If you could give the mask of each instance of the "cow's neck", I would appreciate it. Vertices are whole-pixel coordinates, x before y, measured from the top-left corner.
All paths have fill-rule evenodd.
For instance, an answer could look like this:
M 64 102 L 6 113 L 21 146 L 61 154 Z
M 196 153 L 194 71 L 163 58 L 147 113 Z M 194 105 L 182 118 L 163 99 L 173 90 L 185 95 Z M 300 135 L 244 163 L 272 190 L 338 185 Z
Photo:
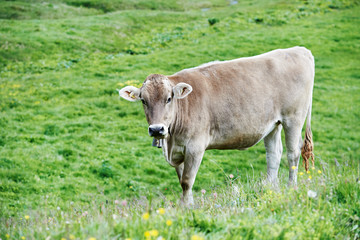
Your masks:
M 166 161 L 172 166 L 174 166 L 171 161 L 171 150 L 169 153 L 169 147 L 168 149 L 169 144 L 169 140 L 171 137 L 168 138 L 168 139 L 164 139 L 162 145 L 163 154 L 164 154 Z
M 186 106 L 187 104 L 186 99 L 181 99 L 175 103 L 175 109 L 178 109 L 174 113 L 173 121 L 169 124 L 168 135 L 164 140 L 160 143 L 166 160 L 171 166 L 176 167 L 184 161 L 178 158 L 183 153 L 184 145 L 183 139 L 179 139 L 176 137 L 182 134 L 185 129 L 186 132 L 186 125 L 182 115 L 183 111 L 187 110 Z

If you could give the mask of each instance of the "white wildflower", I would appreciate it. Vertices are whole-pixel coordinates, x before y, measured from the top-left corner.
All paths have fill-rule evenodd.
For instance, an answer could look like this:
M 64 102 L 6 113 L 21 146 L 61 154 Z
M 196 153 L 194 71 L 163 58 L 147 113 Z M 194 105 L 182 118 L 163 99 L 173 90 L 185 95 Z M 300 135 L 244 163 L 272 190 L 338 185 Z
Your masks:
M 240 190 L 239 190 L 238 186 L 234 185 L 233 187 L 233 191 L 234 195 L 238 196 L 240 194 Z
M 317 194 L 315 191 L 309 190 L 308 190 L 307 194 L 309 198 L 314 198 L 318 195 Z

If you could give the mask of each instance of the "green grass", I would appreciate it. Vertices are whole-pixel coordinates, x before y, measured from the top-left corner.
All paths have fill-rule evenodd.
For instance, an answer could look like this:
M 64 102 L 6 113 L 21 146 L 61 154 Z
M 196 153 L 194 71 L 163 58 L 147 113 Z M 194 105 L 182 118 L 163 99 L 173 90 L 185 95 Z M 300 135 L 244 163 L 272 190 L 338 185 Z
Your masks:
M 198 194 L 195 200 L 197 206 L 193 209 L 185 209 L 177 206 L 174 200 L 177 194 L 163 195 L 150 194 L 146 196 L 129 198 L 127 200 L 111 198 L 105 201 L 94 198 L 87 202 L 81 201 L 64 201 L 48 194 L 42 197 L 43 206 L 38 209 L 26 210 L 8 217 L 4 221 L 7 227 L 2 236 L 5 240 L 7 233 L 11 239 L 18 239 L 24 236 L 36 239 L 45 239 L 49 236 L 53 239 L 89 239 L 93 237 L 100 239 L 144 239 L 148 231 L 153 235 L 149 239 L 156 239 L 160 236 L 166 239 L 341 239 L 351 236 L 355 238 L 359 236 L 360 193 L 359 182 L 354 181 L 352 176 L 358 174 L 353 162 L 350 166 L 340 166 L 335 169 L 324 167 L 323 171 L 315 169 L 309 174 L 299 175 L 299 188 L 286 188 L 286 183 L 282 181 L 280 190 L 275 191 L 249 176 L 245 182 L 225 176 L 221 178 L 226 181 L 227 185 L 220 188 L 213 188 L 204 193 Z M 311 196 L 310 190 L 315 192 L 317 196 Z
M 357 238 L 360 234 L 359 209 L 360 105 L 359 84 L 360 26 L 359 1 L 242 1 L 230 7 L 228 1 L 127 1 L 76 1 L 60 0 L 49 3 L 35 1 L 5 1 L 0 4 L 0 109 L 0 238 L 5 240 L 8 233 L 13 240 L 24 236 L 28 239 L 53 239 L 70 238 L 72 233 L 78 240 L 93 237 L 100 239 L 143 239 L 145 230 L 157 229 L 160 235 L 168 239 L 186 239 L 196 234 L 207 239 L 274 238 L 292 239 L 315 238 L 328 239 Z M 321 168 L 322 174 L 312 174 L 313 180 L 309 182 L 304 175 L 297 190 L 286 189 L 288 165 L 284 152 L 280 171 L 281 189 L 272 196 L 269 189 L 261 184 L 266 169 L 265 150 L 262 143 L 245 151 L 206 151 L 194 187 L 197 207 L 193 210 L 185 210 L 177 207 L 181 190 L 175 171 L 164 159 L 161 150 L 151 147 L 151 140 L 147 134 L 147 125 L 141 105 L 120 100 L 115 89 L 130 84 L 139 84 L 151 73 L 169 74 L 210 61 L 230 59 L 258 54 L 274 49 L 295 46 L 304 46 L 312 50 L 316 63 L 316 74 L 313 100 L 312 127 L 315 143 L 316 171 Z M 306 197 L 309 189 L 317 192 L 318 196 L 314 199 Z M 113 205 L 116 200 L 127 199 L 127 206 Z M 150 220 L 145 221 L 140 215 L 150 210 Z M 237 179 L 229 186 L 228 174 L 234 174 Z M 167 208 L 164 216 L 155 212 L 160 207 Z M 174 222 L 171 227 L 165 226 L 168 218 Z M 204 197 L 200 192 L 201 188 L 208 190 Z M 233 193 L 235 184 L 241 193 Z M 215 191 L 218 195 L 217 200 L 212 196 Z M 24 220 L 26 214 L 31 218 Z

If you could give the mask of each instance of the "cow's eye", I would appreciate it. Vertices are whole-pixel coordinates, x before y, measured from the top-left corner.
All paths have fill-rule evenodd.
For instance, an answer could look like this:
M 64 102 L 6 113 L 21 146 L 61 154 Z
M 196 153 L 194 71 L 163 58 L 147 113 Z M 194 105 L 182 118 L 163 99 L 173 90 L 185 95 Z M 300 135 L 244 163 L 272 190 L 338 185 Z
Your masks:
M 169 97 L 166 102 L 166 103 L 170 103 L 171 101 L 171 97 Z
M 141 99 L 143 105 L 147 105 L 146 101 L 143 99 Z

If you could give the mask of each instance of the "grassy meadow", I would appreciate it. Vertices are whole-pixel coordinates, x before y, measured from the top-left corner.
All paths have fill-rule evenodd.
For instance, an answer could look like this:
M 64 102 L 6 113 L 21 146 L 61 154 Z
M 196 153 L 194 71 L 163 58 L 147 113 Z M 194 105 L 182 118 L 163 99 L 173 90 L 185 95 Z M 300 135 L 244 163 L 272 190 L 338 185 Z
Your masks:
M 0 1 L 0 239 L 92 239 L 345 239 L 360 239 L 360 233 L 360 18 L 360 4 L 358 0 L 257 1 L 203 0 L 198 1 L 160 0 L 81 0 L 25 1 Z M 152 140 L 147 133 L 147 125 L 141 103 L 132 103 L 119 99 L 116 89 L 129 85 L 139 86 L 148 75 L 153 73 L 170 74 L 214 60 L 225 60 L 259 54 L 275 49 L 296 46 L 306 46 L 315 55 L 316 69 L 312 116 L 312 130 L 314 137 L 315 168 L 307 172 L 300 166 L 298 186 L 294 188 L 287 187 L 288 165 L 284 149 L 280 171 L 280 189 L 273 189 L 262 184 L 266 171 L 265 149 L 262 142 L 246 151 L 224 151 L 212 150 L 206 152 L 194 186 L 195 206 L 189 210 L 179 206 L 181 191 L 175 170 L 166 163 L 161 150 L 151 146 Z

